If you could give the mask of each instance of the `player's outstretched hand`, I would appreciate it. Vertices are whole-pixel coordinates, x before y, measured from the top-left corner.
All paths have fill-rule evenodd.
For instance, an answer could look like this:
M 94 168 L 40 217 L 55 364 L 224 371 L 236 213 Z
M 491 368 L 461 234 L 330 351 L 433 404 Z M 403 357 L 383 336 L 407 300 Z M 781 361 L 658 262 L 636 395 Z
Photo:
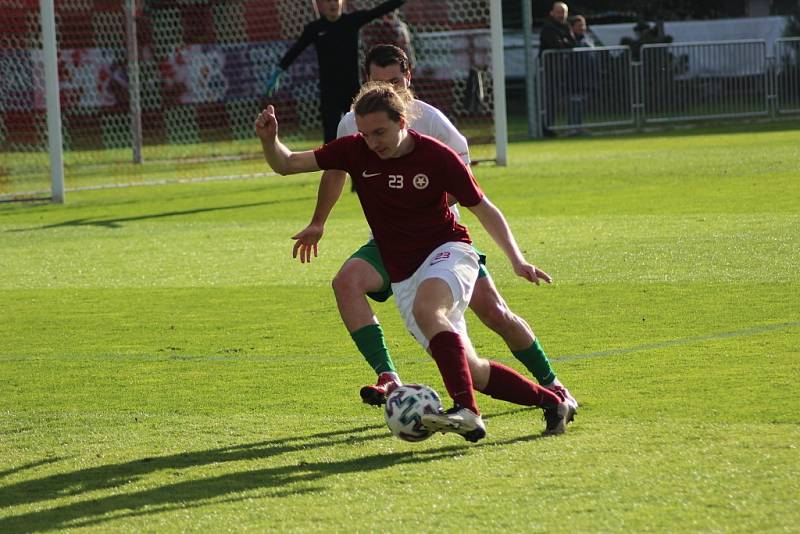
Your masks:
M 303 230 L 291 237 L 296 241 L 293 247 L 293 258 L 297 258 L 299 253 L 301 263 L 306 263 L 311 261 L 311 257 L 312 251 L 314 257 L 318 257 L 318 243 L 322 237 L 323 233 L 323 228 L 321 225 L 311 224 Z
M 549 284 L 553 281 L 550 275 L 535 266 L 526 262 L 514 267 L 515 273 L 529 281 L 534 283 L 539 286 L 541 280 Z
M 272 105 L 268 105 L 257 117 L 255 121 L 255 130 L 258 137 L 264 141 L 269 142 L 274 141 L 277 136 L 278 129 L 278 125 L 275 113 L 275 109 Z

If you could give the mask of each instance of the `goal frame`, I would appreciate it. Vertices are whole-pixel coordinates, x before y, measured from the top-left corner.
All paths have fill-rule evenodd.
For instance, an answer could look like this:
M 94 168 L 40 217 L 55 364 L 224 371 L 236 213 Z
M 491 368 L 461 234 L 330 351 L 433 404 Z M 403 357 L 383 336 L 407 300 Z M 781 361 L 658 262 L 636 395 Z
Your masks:
M 51 202 L 64 204 L 66 192 L 64 177 L 64 156 L 57 56 L 58 52 L 55 21 L 55 0 L 40 0 L 43 50 L 47 127 L 47 140 L 49 159 L 51 191 Z M 506 110 L 502 0 L 489 0 L 491 56 L 492 66 L 494 138 L 495 144 L 495 164 L 505 166 L 508 162 L 508 139 Z M 132 86 L 131 126 L 131 142 L 134 163 L 140 163 L 142 147 L 141 124 L 140 108 L 138 105 L 139 81 L 138 63 L 128 68 Z M 133 13 L 136 0 L 123 0 L 126 13 Z M 135 31 L 135 26 L 128 24 L 127 31 Z M 136 42 L 129 35 L 128 42 Z

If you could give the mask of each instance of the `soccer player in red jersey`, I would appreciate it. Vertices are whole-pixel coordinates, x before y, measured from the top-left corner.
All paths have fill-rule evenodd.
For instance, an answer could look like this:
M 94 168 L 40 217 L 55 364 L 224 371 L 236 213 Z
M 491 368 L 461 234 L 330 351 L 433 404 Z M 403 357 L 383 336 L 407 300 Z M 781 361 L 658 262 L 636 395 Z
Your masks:
M 332 286 L 341 318 L 357 349 L 377 375 L 376 383 L 362 386 L 359 392 L 363 402 L 377 406 L 384 404 L 387 397 L 401 382 L 378 319 L 368 301 L 384 302 L 392 296 L 391 283 L 376 243 L 370 236 L 369 241 L 356 250 L 343 264 L 332 281 Z M 514 357 L 522 363 L 541 384 L 567 400 L 577 409 L 578 403 L 557 377 L 538 338 L 526 321 L 511 309 L 500 294 L 485 265 L 481 264 L 469 306 L 481 322 L 502 337 Z M 347 172 L 329 169 L 322 174 L 316 206 L 309 225 L 291 238 L 296 239 L 294 254 L 302 247 L 307 254 L 300 254 L 300 262 L 309 262 L 324 231 L 324 225 L 346 182 Z M 422 134 L 435 138 L 454 150 L 466 165 L 470 162 L 467 140 L 440 110 L 414 97 L 408 109 L 408 127 Z M 410 91 L 412 73 L 409 58 L 403 50 L 391 44 L 379 44 L 366 54 L 364 68 L 370 81 L 385 81 L 404 91 Z M 354 111 L 349 111 L 338 124 L 337 137 L 344 137 L 358 132 Z M 459 211 L 450 205 L 458 223 Z
M 278 140 L 278 124 L 273 106 L 268 106 L 256 119 L 255 126 L 267 163 L 281 175 L 328 169 L 346 170 L 353 178 L 362 207 L 389 274 L 398 307 L 408 329 L 435 360 L 447 390 L 455 404 L 451 410 L 423 416 L 423 423 L 429 430 L 460 433 L 468 441 L 477 441 L 487 434 L 472 389 L 512 403 L 543 408 L 547 435 L 563 433 L 575 410 L 570 403 L 504 365 L 478 357 L 467 335 L 464 317 L 478 273 L 479 261 L 466 228 L 456 222 L 446 200 L 449 193 L 473 213 L 507 256 L 518 275 L 536 284 L 552 281 L 549 275 L 525 260 L 502 213 L 486 198 L 469 170 L 454 151 L 435 139 L 421 135 L 407 127 L 408 94 L 385 83 L 368 83 L 361 89 L 353 105 L 359 133 L 335 140 L 314 151 L 293 152 Z

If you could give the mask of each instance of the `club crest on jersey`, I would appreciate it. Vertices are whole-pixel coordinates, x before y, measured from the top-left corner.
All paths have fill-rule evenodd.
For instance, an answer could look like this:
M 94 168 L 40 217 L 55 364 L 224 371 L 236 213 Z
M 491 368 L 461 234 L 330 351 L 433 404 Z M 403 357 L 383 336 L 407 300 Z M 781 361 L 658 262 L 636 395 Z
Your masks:
M 438 253 L 431 259 L 429 265 L 432 265 L 430 266 L 440 263 L 449 259 L 451 254 L 449 251 L 443 251 Z
M 427 188 L 429 184 L 429 178 L 424 174 L 418 174 L 414 176 L 412 181 L 413 185 L 416 189 L 421 190 Z

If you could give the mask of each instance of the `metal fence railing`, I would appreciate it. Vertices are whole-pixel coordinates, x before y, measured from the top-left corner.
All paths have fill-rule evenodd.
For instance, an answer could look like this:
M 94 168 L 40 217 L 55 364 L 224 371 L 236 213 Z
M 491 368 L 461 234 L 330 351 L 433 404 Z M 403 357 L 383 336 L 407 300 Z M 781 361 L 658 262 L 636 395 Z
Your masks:
M 542 53 L 537 66 L 538 115 L 541 126 L 550 130 L 575 131 L 585 128 L 624 125 L 640 126 L 671 122 L 747 117 L 774 117 L 780 114 L 800 113 L 800 38 L 778 39 L 770 56 L 765 40 L 748 40 L 644 45 L 640 48 L 640 60 L 635 62 L 628 47 L 605 47 L 564 50 L 548 50 Z
M 762 40 L 644 45 L 641 50 L 641 68 L 644 123 L 768 115 L 766 43 Z
M 780 39 L 776 42 L 774 55 L 775 67 L 775 82 L 776 112 L 781 114 L 800 113 L 800 37 Z
M 587 124 L 597 126 L 633 125 L 635 119 L 633 103 L 634 87 L 630 48 L 623 46 L 596 48 L 577 48 L 573 51 L 544 50 L 539 63 L 541 86 L 542 122 L 547 129 L 578 129 Z

